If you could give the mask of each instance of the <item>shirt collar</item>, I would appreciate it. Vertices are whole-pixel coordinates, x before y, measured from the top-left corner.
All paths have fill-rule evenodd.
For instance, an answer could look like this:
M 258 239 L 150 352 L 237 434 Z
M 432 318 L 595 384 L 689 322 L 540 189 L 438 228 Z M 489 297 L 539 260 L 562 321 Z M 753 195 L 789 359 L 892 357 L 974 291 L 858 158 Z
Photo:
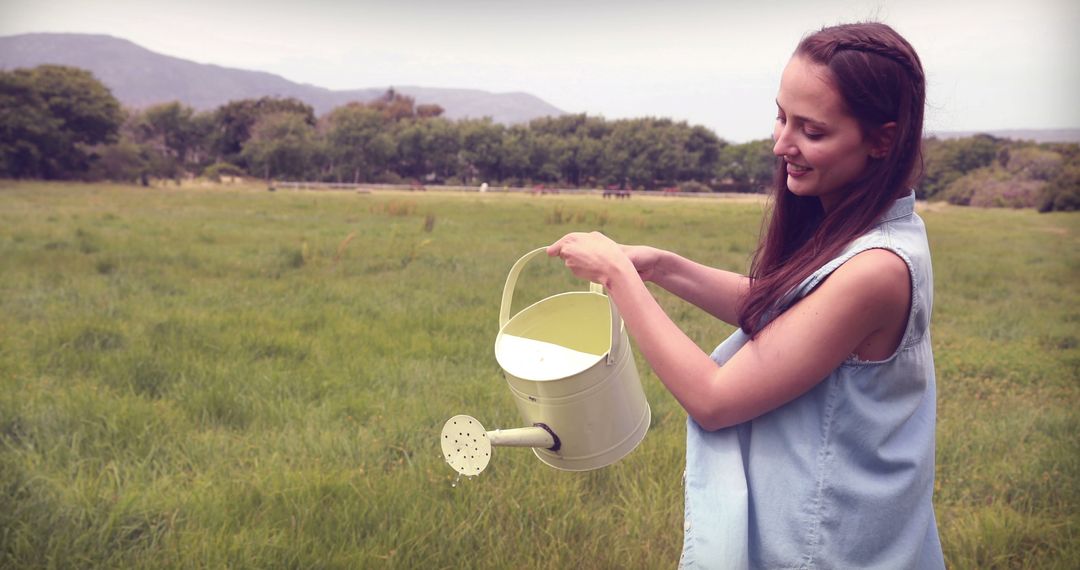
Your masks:
M 886 222 L 911 215 L 914 211 L 915 199 L 915 194 L 913 190 L 907 196 L 897 199 L 893 203 L 880 219 L 880 222 Z

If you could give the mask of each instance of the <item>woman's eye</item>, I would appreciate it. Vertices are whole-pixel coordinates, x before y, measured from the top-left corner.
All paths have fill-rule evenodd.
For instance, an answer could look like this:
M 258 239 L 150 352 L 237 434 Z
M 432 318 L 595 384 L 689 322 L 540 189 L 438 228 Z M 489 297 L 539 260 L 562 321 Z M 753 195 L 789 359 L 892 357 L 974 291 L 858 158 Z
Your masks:
M 786 122 L 785 118 L 783 116 L 779 115 L 776 116 L 776 121 L 777 121 L 781 124 L 785 124 Z
M 806 136 L 811 140 L 818 140 L 824 137 L 824 133 L 808 132 L 807 131 Z

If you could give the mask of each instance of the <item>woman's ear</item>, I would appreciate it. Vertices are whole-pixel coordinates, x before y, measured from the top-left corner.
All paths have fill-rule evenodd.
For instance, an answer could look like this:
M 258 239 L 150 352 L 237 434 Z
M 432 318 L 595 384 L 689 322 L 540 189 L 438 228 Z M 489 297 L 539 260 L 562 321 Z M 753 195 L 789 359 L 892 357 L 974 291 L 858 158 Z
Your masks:
M 870 152 L 871 157 L 877 159 L 884 158 L 890 151 L 894 141 L 897 129 L 896 122 L 888 122 L 877 128 L 871 139 Z

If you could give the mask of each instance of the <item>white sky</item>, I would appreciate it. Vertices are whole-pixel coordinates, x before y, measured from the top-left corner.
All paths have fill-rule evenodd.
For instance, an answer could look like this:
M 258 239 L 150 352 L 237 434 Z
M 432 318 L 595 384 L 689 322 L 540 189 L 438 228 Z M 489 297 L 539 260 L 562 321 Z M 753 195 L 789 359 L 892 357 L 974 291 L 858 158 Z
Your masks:
M 0 0 L 0 35 L 40 32 L 102 33 L 125 38 L 154 51 L 199 62 L 271 72 L 291 80 L 336 89 L 413 85 L 529 92 L 568 112 L 585 112 L 610 118 L 662 116 L 707 126 L 727 140 L 737 142 L 769 136 L 775 111 L 774 98 L 781 70 L 801 36 L 824 25 L 874 18 L 893 26 L 917 48 L 928 75 L 927 131 L 1080 127 L 1080 0 L 785 0 L 648 2 L 640 0 L 307 0 Z

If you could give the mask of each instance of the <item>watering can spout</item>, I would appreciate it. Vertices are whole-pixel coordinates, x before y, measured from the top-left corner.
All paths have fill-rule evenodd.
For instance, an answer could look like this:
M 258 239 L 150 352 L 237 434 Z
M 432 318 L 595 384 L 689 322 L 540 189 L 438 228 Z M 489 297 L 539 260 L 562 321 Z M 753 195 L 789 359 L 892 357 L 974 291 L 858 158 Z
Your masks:
M 561 446 L 561 442 L 552 430 L 544 424 L 538 423 L 531 427 L 519 428 L 504 430 L 498 429 L 487 432 L 487 436 L 492 446 L 527 447 L 547 449 L 551 451 L 557 451 Z
M 557 451 L 562 444 L 556 434 L 543 424 L 537 424 L 532 427 L 487 431 L 479 421 L 468 415 L 458 415 L 449 419 L 444 425 L 441 436 L 441 445 L 444 458 L 450 466 L 463 475 L 470 476 L 477 475 L 485 469 L 490 460 L 491 448 L 495 446 L 540 448 Z

